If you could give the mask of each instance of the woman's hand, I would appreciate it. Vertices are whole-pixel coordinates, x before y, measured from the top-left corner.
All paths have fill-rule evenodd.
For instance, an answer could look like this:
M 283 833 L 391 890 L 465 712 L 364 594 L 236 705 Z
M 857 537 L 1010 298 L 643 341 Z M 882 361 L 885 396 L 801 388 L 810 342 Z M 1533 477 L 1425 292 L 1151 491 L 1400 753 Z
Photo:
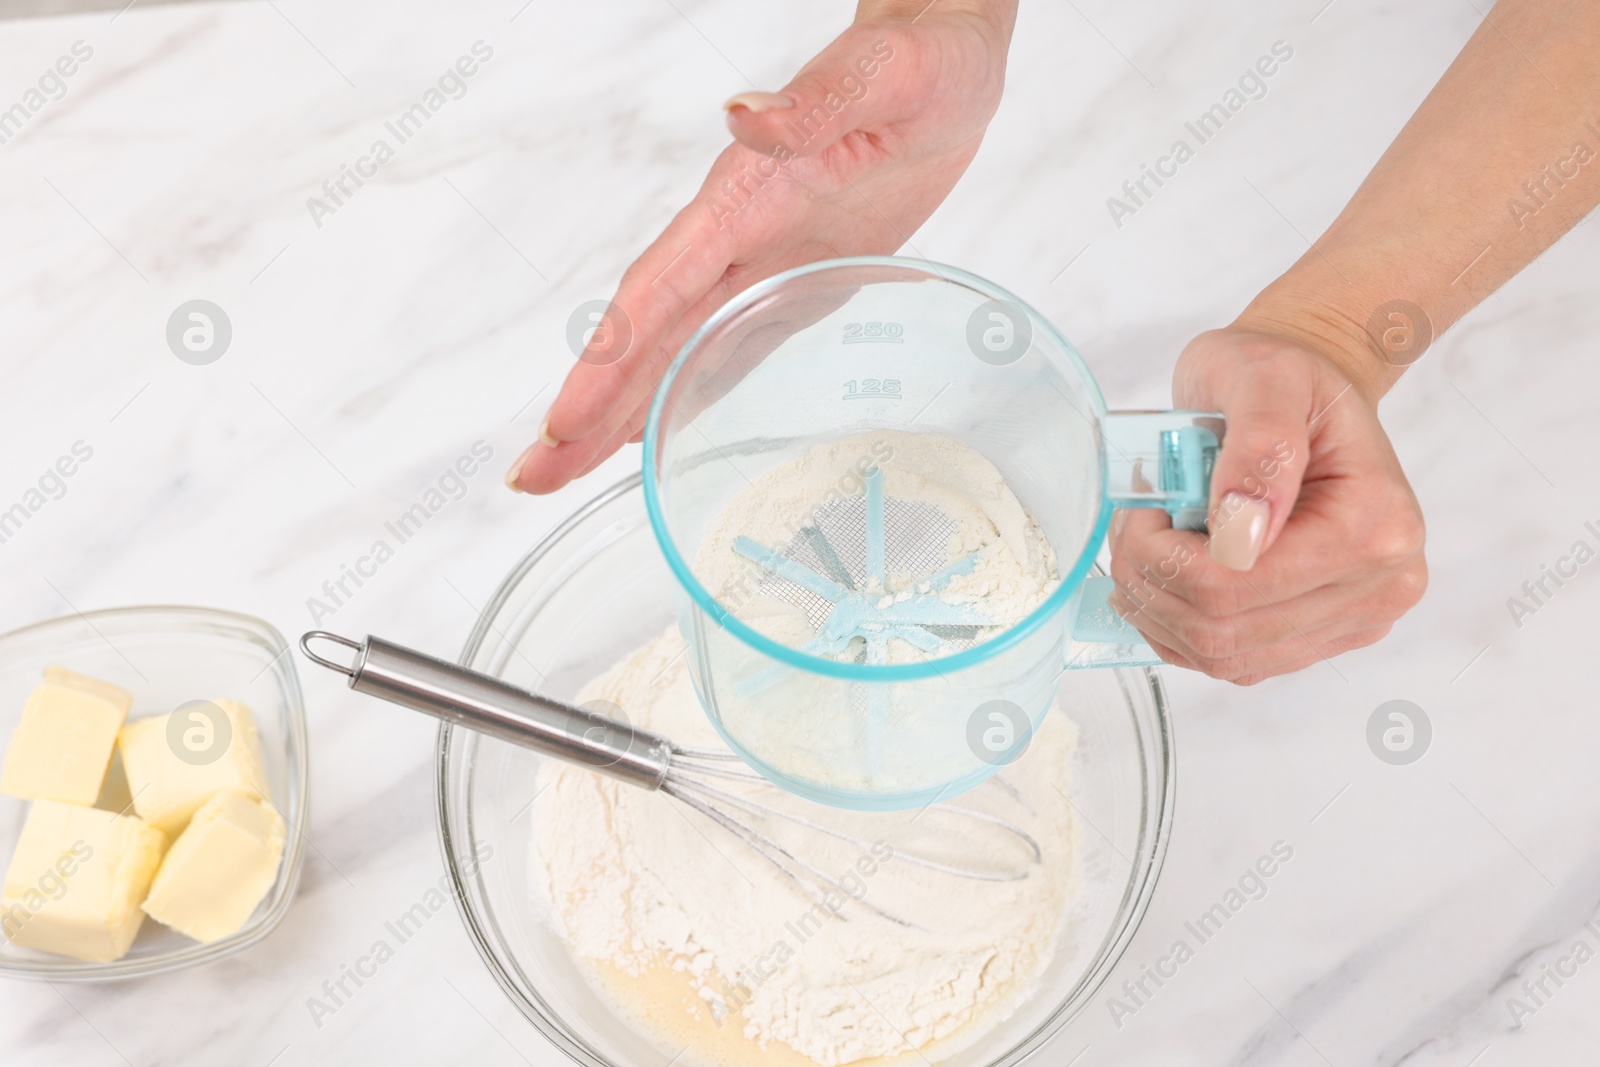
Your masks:
M 1223 411 L 1229 427 L 1214 475 L 1210 537 L 1172 531 L 1161 512 L 1124 512 L 1113 537 L 1113 574 L 1124 589 L 1117 602 L 1166 660 L 1235 682 L 1255 682 L 1376 641 L 1421 597 L 1426 583 L 1422 515 L 1375 414 L 1377 400 L 1442 332 L 1600 204 L 1600 167 L 1573 162 L 1594 160 L 1592 108 L 1600 96 L 1600 6 L 1585 0 L 1500 0 L 1338 217 L 1298 262 L 1257 296 L 1233 327 L 1197 337 L 1179 358 L 1173 397 L 1180 406 Z M 1554 167 L 1560 170 L 1559 196 L 1507 203 L 1507 191 Z
M 970 163 L 999 102 L 1016 0 L 945 0 L 935 5 L 884 0 L 863 5 L 857 21 L 803 69 L 781 93 L 742 93 L 728 102 L 728 124 L 736 141 L 719 156 L 697 196 L 625 273 L 606 319 L 570 372 L 533 444 L 507 472 L 507 484 L 524 492 L 549 493 L 590 470 L 641 433 L 653 391 L 671 359 L 694 329 L 729 298 L 763 278 L 821 258 L 894 253 L 938 206 Z
M 1164 511 L 1143 509 L 1118 512 L 1112 528 L 1113 606 L 1133 622 L 1165 661 L 1241 684 L 1251 684 L 1378 641 L 1421 597 L 1426 585 L 1423 516 L 1365 390 L 1351 384 L 1365 355 L 1337 361 L 1286 335 L 1235 328 L 1202 333 L 1180 355 L 1174 379 L 1174 403 L 1183 408 L 1222 411 L 1228 424 L 1213 476 L 1209 535 L 1173 529 Z

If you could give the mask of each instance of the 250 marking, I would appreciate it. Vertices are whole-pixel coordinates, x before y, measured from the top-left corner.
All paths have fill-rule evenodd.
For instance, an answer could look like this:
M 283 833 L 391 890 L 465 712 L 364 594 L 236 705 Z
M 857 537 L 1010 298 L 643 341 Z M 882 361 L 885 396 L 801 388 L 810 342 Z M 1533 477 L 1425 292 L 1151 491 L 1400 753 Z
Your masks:
M 868 343 L 904 343 L 902 325 L 894 322 L 845 323 L 842 340 L 843 344 Z

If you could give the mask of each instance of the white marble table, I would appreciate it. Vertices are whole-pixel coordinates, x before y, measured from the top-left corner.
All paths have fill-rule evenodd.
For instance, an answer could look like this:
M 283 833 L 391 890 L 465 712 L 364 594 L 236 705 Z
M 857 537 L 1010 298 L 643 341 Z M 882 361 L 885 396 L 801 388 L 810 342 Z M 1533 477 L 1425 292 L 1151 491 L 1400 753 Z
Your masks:
M 639 462 L 634 448 L 553 498 L 513 497 L 499 475 L 532 434 L 571 358 L 561 338 L 571 308 L 599 295 L 693 189 L 725 137 L 717 105 L 734 90 L 776 87 L 848 17 L 844 0 L 399 3 L 236 0 L 0 23 L 0 107 L 7 107 L 80 39 L 94 54 L 0 151 L 0 329 L 7 364 L 0 404 L 0 509 L 80 440 L 94 455 L 0 550 L 0 629 L 90 607 L 155 602 L 214 604 L 261 615 L 289 634 L 309 628 L 308 601 L 477 440 L 494 459 L 327 622 L 453 654 L 511 562 L 564 515 Z M 1247 690 L 1169 671 L 1181 750 L 1178 814 L 1166 870 L 1149 915 L 1111 984 L 1135 979 L 1276 840 L 1292 844 L 1294 861 L 1136 1013 L 1113 1024 L 1109 989 L 1039 1060 L 1051 1064 L 1509 1065 L 1594 1062 L 1600 963 L 1585 964 L 1514 1031 L 1507 999 L 1582 938 L 1600 900 L 1598 566 L 1586 567 L 1518 628 L 1505 602 L 1600 520 L 1600 362 L 1600 228 L 1586 224 L 1439 342 L 1386 403 L 1384 416 L 1429 517 L 1432 589 L 1383 645 Z M 970 174 L 909 250 L 987 275 L 1037 303 L 1084 349 L 1116 404 L 1161 404 L 1174 353 L 1192 332 L 1226 320 L 1326 224 L 1480 19 L 1461 0 L 1189 4 L 1025 3 L 1004 107 Z M 314 845 L 294 910 L 269 940 L 225 965 L 124 986 L 0 986 L 0 1063 L 30 1064 L 562 1063 L 492 985 L 452 912 L 442 912 L 337 1015 L 314 1023 L 305 1001 L 440 875 L 432 806 L 433 724 L 360 701 L 330 677 L 302 672 L 311 711 Z M 1294 50 L 1268 87 L 1134 216 L 1115 226 L 1104 202 L 1280 39 Z M 376 176 L 317 225 L 305 203 L 479 39 L 494 55 Z M 1380 763 L 1364 741 L 1370 712 L 1394 697 L 1416 701 L 1433 720 L 1432 750 L 1410 767 Z M 172 309 L 195 297 L 222 305 L 234 325 L 231 349 L 209 367 L 178 362 L 163 341 Z

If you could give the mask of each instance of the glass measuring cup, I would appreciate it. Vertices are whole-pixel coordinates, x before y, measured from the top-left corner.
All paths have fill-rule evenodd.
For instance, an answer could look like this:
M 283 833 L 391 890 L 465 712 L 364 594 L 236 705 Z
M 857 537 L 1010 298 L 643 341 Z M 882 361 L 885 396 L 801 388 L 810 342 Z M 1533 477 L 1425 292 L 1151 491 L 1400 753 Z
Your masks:
M 677 610 L 698 695 L 714 725 L 737 754 L 770 780 L 800 795 L 832 805 L 873 811 L 917 807 L 970 788 L 1020 756 L 1066 669 L 1150 665 L 1160 662 L 1134 628 L 1107 606 L 1112 580 L 1092 573 L 1114 508 L 1162 507 L 1183 527 L 1202 529 L 1223 421 L 1214 412 L 1109 412 L 1093 377 L 1072 345 L 1018 297 L 967 272 L 910 258 L 870 257 L 819 262 L 778 275 L 746 290 L 705 321 L 669 367 L 650 410 L 644 444 L 644 490 L 653 532 L 678 584 Z M 934 650 L 907 663 L 872 655 L 872 636 L 887 623 L 837 568 L 839 583 L 795 573 L 782 545 L 746 546 L 754 584 L 780 576 L 807 584 L 835 606 L 849 599 L 868 637 L 832 655 L 775 640 L 744 617 L 756 599 L 751 580 L 710 588 L 695 566 L 715 522 L 734 497 L 767 472 L 831 441 L 859 442 L 860 458 L 825 495 L 863 498 L 865 556 L 871 568 L 875 534 L 881 558 L 884 507 L 877 465 L 887 458 L 880 444 L 904 433 L 944 435 L 983 455 L 995 468 L 1053 549 L 1060 582 L 1026 617 L 967 647 Z

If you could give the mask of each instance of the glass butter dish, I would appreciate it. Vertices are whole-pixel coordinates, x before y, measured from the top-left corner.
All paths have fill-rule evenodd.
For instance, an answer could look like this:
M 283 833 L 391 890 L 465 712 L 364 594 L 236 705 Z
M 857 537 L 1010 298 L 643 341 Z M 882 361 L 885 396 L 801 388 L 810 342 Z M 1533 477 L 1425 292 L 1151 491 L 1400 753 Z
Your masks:
M 266 622 L 246 615 L 202 607 L 138 606 L 87 612 L 45 621 L 0 635 L 0 746 L 9 741 L 29 696 L 48 666 L 56 665 L 118 685 L 134 696 L 129 721 L 169 712 L 188 702 L 223 698 L 244 703 L 254 714 L 271 801 L 286 822 L 284 851 L 275 882 L 253 914 L 236 933 L 211 943 L 198 943 L 146 917 L 127 955 L 112 962 L 89 962 L 19 947 L 0 937 L 0 977 L 58 981 L 105 981 L 166 972 L 228 957 L 261 940 L 279 924 L 290 906 L 300 875 L 308 815 L 307 732 L 302 694 L 290 650 L 282 635 Z M 0 868 L 11 859 L 30 806 L 27 801 L 0 794 Z M 120 756 L 114 758 L 97 806 L 116 811 L 127 805 Z

